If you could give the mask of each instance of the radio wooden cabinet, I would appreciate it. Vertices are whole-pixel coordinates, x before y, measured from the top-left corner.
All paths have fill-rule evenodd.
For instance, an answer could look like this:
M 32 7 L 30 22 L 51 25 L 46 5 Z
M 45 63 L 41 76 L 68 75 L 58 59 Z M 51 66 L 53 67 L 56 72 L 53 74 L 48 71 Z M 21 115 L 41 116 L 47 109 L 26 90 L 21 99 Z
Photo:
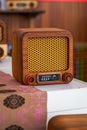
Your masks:
M 69 31 L 55 28 L 41 28 L 27 29 L 23 28 L 15 31 L 13 35 L 13 45 L 12 58 L 13 74 L 15 78 L 19 81 L 24 84 L 34 85 L 47 84 L 55 84 L 66 83 L 70 82 L 73 78 L 73 38 L 70 32 Z M 16 69 L 15 67 L 16 65 Z

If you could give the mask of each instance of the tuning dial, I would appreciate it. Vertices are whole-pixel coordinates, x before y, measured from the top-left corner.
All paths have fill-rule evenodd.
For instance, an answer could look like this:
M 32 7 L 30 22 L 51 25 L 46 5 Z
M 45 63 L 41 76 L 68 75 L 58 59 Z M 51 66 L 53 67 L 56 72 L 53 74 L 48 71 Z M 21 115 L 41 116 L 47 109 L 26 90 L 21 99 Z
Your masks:
M 3 48 L 0 47 L 0 56 L 1 58 L 4 54 L 4 52 Z
M 67 83 L 71 81 L 72 81 L 73 77 L 71 73 L 64 73 L 62 79 L 65 83 Z
M 26 75 L 25 78 L 24 82 L 27 84 L 31 85 L 35 84 L 35 76 L 33 75 Z

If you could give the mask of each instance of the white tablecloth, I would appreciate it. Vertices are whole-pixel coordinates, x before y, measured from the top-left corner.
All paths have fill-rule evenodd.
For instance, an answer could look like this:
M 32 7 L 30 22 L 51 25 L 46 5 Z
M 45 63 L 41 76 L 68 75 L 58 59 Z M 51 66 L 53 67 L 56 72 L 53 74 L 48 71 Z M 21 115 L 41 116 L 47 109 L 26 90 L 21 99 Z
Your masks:
M 87 113 L 87 100 L 86 102 L 87 98 L 87 83 L 76 79 L 73 79 L 69 84 L 53 85 L 49 85 L 37 86 L 35 87 L 41 90 L 46 91 L 47 91 L 47 121 L 52 117 L 56 115 L 71 114 Z M 8 73 L 12 75 L 12 59 L 11 57 L 7 57 L 2 61 L 0 63 L 0 71 L 2 71 L 6 73 Z

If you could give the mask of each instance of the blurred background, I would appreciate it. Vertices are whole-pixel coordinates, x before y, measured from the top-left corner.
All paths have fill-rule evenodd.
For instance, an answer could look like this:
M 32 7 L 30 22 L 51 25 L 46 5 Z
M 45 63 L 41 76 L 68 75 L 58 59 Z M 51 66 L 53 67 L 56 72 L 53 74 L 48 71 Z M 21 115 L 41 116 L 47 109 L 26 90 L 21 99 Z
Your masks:
M 33 28 L 38 28 L 36 27 L 43 28 L 60 28 L 68 30 L 72 33 L 74 41 L 74 77 L 87 82 L 87 3 L 85 2 L 40 2 L 39 1 L 38 6 L 35 10 L 29 11 L 12 11 L 14 12 L 6 10 L 5 5 L 5 0 L 3 2 L 3 12 L 1 8 L 0 19 L 1 19 L 6 22 L 7 42 L 9 46 L 8 53 L 10 56 L 12 51 L 11 49 L 12 39 L 12 34 L 16 28 L 24 27 L 25 29 L 26 27 Z M 2 0 L 1 1 L 2 3 Z
M 47 2 L 49 3 L 45 2 L 44 3 L 40 3 L 39 7 L 41 10 L 45 10 L 45 14 L 40 17 L 37 17 L 35 21 L 35 26 L 38 27 L 50 27 L 63 28 L 71 31 L 73 35 L 74 38 L 74 42 L 78 44 L 82 42 L 83 43 L 87 42 L 87 28 L 86 30 L 87 26 L 87 3 L 83 2 Z

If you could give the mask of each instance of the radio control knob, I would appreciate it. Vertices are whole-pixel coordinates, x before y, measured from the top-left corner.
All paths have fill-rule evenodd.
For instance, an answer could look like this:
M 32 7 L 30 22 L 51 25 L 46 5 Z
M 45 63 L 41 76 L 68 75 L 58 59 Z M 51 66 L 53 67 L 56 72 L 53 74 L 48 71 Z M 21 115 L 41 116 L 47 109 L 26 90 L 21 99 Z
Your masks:
M 64 73 L 62 77 L 62 80 L 66 83 L 70 82 L 71 80 L 72 82 L 73 77 L 71 73 Z
M 1 58 L 4 54 L 4 52 L 3 48 L 0 47 L 0 56 Z
M 30 83 L 34 82 L 34 78 L 33 77 L 29 77 L 28 80 L 29 84 Z
M 24 80 L 25 84 L 28 84 L 33 85 L 35 82 L 35 77 L 32 75 L 26 75 Z

